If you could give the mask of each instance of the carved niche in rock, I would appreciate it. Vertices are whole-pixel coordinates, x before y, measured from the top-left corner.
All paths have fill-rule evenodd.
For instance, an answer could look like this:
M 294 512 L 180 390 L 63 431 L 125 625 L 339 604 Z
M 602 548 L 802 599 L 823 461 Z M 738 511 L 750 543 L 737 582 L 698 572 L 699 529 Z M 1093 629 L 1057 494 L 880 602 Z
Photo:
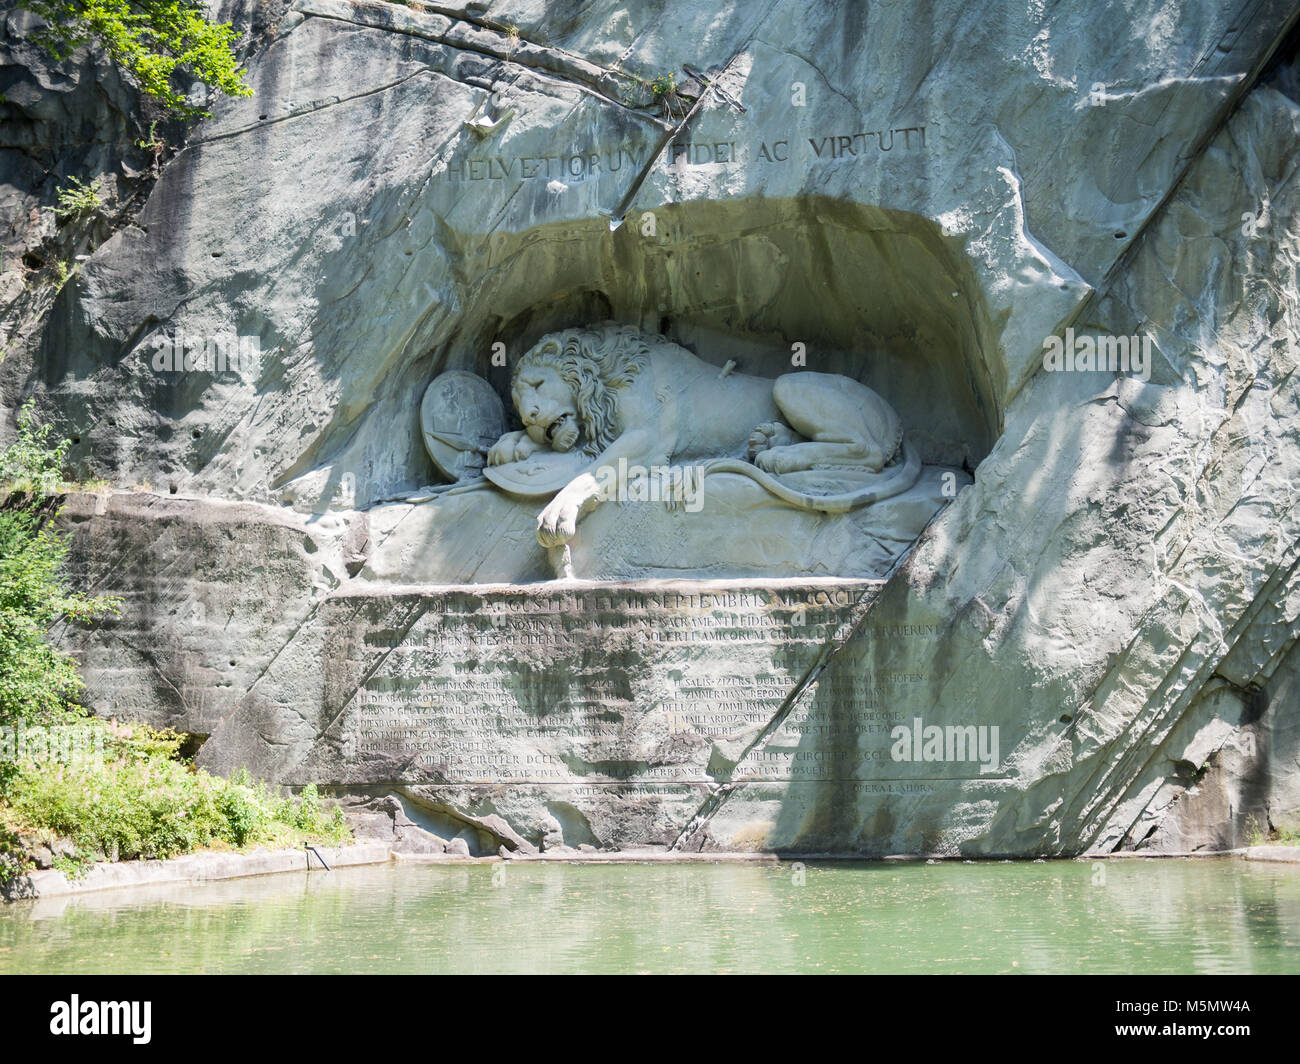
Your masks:
M 827 515 L 844 514 L 911 490 L 923 471 L 917 453 L 907 444 L 898 414 L 877 392 L 846 376 L 801 370 L 771 379 L 720 370 L 679 345 L 629 326 L 609 322 L 548 334 L 525 353 L 514 369 L 511 393 L 522 429 L 503 433 L 487 448 L 483 444 L 502 421 L 471 376 L 460 371 L 436 378 L 425 397 L 461 394 L 474 399 L 456 423 L 455 440 L 465 443 L 454 463 L 447 460 L 447 431 L 431 433 L 428 416 L 423 421 L 427 445 L 440 469 L 460 479 L 479 472 L 495 487 L 519 499 L 547 499 L 536 518 L 536 536 L 560 576 L 574 576 L 569 548 L 581 520 L 606 502 L 658 502 L 693 514 L 707 507 L 708 478 L 727 473 L 750 480 L 777 506 Z M 770 507 L 755 518 L 772 521 Z

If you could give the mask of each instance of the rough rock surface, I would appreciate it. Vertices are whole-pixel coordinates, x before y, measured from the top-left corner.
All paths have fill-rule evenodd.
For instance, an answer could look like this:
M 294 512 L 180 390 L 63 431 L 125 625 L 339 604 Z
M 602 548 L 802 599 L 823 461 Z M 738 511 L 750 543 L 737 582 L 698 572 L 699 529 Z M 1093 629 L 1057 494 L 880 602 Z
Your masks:
M 378 797 L 390 788 L 413 824 L 469 854 L 527 845 L 994 855 L 1220 847 L 1300 816 L 1296 691 L 1300 310 L 1300 86 L 1290 3 L 955 4 L 920 15 L 911 4 L 554 4 L 533 0 L 415 9 L 364 0 L 296 0 L 248 54 L 253 98 L 219 102 L 162 169 L 139 214 L 93 251 L 32 333 L 15 325 L 0 384 L 8 406 L 31 393 L 76 443 L 73 456 L 132 492 L 76 497 L 67 513 L 79 575 L 128 599 L 122 620 L 67 639 L 84 660 L 93 708 L 208 734 L 201 761 Z M 492 344 L 513 356 L 546 330 L 607 318 L 663 332 L 709 361 L 775 376 L 803 343 L 811 370 L 851 373 L 890 399 L 930 465 L 974 473 L 890 577 L 799 636 L 774 599 L 785 634 L 740 659 L 706 640 L 656 659 L 653 647 L 569 643 L 562 607 L 543 630 L 491 621 L 524 591 L 429 584 L 545 578 L 526 523 L 502 521 L 501 542 L 520 544 L 513 570 L 417 558 L 442 533 L 384 502 L 436 479 L 414 427 L 421 390 L 441 369 L 473 369 L 505 389 Z M 1044 340 L 1066 332 L 1151 338 L 1150 374 L 1045 371 Z M 896 761 L 889 726 L 998 728 L 997 763 Z M 67 107 L 37 138 L 68 173 L 107 166 L 119 133 L 107 130 L 103 160 L 85 162 L 67 126 L 95 115 L 89 61 L 57 70 Z M 405 738 L 381 731 L 375 759 L 348 745 L 363 708 L 434 697 L 413 738 L 455 754 L 421 764 Z M 688 130 L 655 157 L 682 100 L 656 103 L 643 82 L 684 63 L 715 75 L 728 98 L 709 97 Z M 52 188 L 9 144 L 0 177 L 0 228 L 17 248 Z M 236 373 L 157 369 L 157 355 L 180 342 L 244 337 L 262 356 Z M 720 688 L 727 669 L 750 686 L 740 724 L 719 708 L 683 715 L 679 689 L 694 673 Z M 644 630 L 738 630 L 712 606 L 662 604 Z M 5 76 L 44 87 L 53 77 L 7 18 Z M 556 776 L 508 774 L 506 756 L 555 758 Z M 8 323 L 46 312 L 36 295 L 13 291 Z M 573 593 L 638 602 L 645 589 L 625 584 Z M 453 679 L 507 673 L 457 699 Z M 587 711 L 616 689 L 608 721 Z

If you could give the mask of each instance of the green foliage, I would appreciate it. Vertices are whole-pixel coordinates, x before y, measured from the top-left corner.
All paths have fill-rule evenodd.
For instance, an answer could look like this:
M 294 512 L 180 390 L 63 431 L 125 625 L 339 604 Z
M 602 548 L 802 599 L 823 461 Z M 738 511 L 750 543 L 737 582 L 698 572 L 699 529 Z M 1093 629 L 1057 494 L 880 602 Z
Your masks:
M 4 824 L 0 822 L 0 887 L 6 886 L 31 868 L 33 864 L 21 845 L 17 833 Z
M 178 752 L 188 736 L 168 728 L 158 729 L 138 724 L 120 724 L 113 720 L 104 725 L 105 755 L 111 759 L 121 759 L 183 761 Z
M 81 616 L 90 613 L 89 602 L 69 592 L 57 573 L 65 551 L 49 524 L 31 510 L 0 510 L 0 724 L 46 724 L 59 720 L 83 685 L 73 660 L 50 645 L 45 634 L 49 627 L 64 616 L 64 605 Z
M 245 846 L 249 841 L 264 836 L 274 818 L 272 810 L 259 800 L 258 795 L 249 787 L 231 784 L 222 792 L 217 805 L 228 824 L 227 836 L 236 846 Z
M 54 287 L 56 292 L 62 289 L 62 288 L 72 276 L 76 269 L 75 265 L 61 261 L 56 261 L 53 266 L 54 272 Z
M 64 723 L 81 713 L 72 701 L 84 685 L 71 658 L 48 643 L 47 629 L 64 618 L 83 622 L 118 610 L 117 601 L 106 597 L 89 597 L 70 590 L 60 571 L 67 549 L 48 517 L 30 508 L 0 511 L 0 725 Z M 4 780 L 4 767 L 0 767 L 0 785 Z
M 156 130 L 157 122 L 150 122 L 147 138 L 138 139 L 134 142 L 136 147 L 157 154 L 163 151 L 166 145 L 162 138 L 157 134 Z
M 100 184 L 99 180 L 88 185 L 75 177 L 69 177 L 70 184 L 57 190 L 57 205 L 55 212 L 60 222 L 66 222 L 96 213 L 102 209 L 103 204 L 99 196 Z
M 94 864 L 94 856 L 88 851 L 78 850 L 74 855 L 59 854 L 54 857 L 51 863 L 54 870 L 62 872 L 70 880 L 75 880 L 83 877 Z
M 61 482 L 67 452 L 71 445 L 70 440 L 50 441 L 52 427 L 38 422 L 33 399 L 28 401 L 20 409 L 17 421 L 18 432 L 14 442 L 0 451 L 0 487 L 16 490 L 49 493 L 56 491 Z
M 1287 824 L 1275 826 L 1261 822 L 1257 816 L 1253 814 L 1245 822 L 1245 837 L 1248 846 L 1282 845 L 1287 846 L 1300 845 L 1300 826 Z
M 98 852 L 123 859 L 172 856 L 190 851 L 229 829 L 218 805 L 218 796 L 211 786 L 196 786 L 192 772 L 179 763 L 147 758 L 107 762 L 97 767 L 91 759 L 76 759 L 70 764 L 24 764 L 8 798 L 11 809 L 22 819 L 41 828 L 73 839 L 80 853 Z
M 665 115 L 669 118 L 683 118 L 687 110 L 685 102 L 679 94 L 679 88 L 675 72 L 659 73 L 650 83 L 650 88 L 654 99 L 662 104 Z
M 78 851 L 69 868 L 72 873 L 102 856 L 121 860 L 167 858 L 211 847 L 296 846 L 308 841 L 338 844 L 351 838 L 340 809 L 331 817 L 322 816 L 314 786 L 309 801 L 280 800 L 263 784 L 254 782 L 242 771 L 229 780 L 214 776 L 174 758 L 183 736 L 137 724 L 125 726 L 99 721 L 91 725 L 105 729 L 104 758 L 80 757 L 65 763 L 23 763 L 0 812 L 37 833 L 73 839 Z
M 192 0 L 19 0 L 20 5 L 40 16 L 48 24 L 38 38 L 57 58 L 64 58 L 88 40 L 96 40 L 116 63 L 137 83 L 143 92 L 163 103 L 171 112 L 188 117 L 204 114 L 172 88 L 172 73 L 185 70 L 212 88 L 230 96 L 251 96 L 231 47 L 238 33 L 229 23 L 210 23 L 204 16 L 203 8 Z
M 659 98 L 653 91 L 651 83 L 643 78 L 632 74 L 628 74 L 615 68 L 612 72 L 622 79 L 619 95 L 621 102 L 628 107 L 642 107 L 654 102 L 658 102 Z
M 1259 846 L 1264 845 L 1267 840 L 1266 834 L 1256 816 L 1252 815 L 1246 819 L 1244 827 L 1246 839 L 1248 846 Z
M 48 509 L 34 500 L 0 510 L 0 725 L 63 723 L 82 714 L 73 701 L 84 685 L 72 659 L 51 645 L 46 632 L 63 619 L 85 622 L 117 610 L 117 601 L 106 597 L 92 597 L 73 592 L 61 572 L 67 549 Z M 58 488 L 68 440 L 51 445 L 49 426 L 38 424 L 31 402 L 20 410 L 16 442 L 0 451 L 0 487 L 43 493 Z M 0 794 L 17 771 L 11 762 L 0 763 Z
M 293 821 L 300 830 L 312 830 L 318 827 L 320 823 L 320 808 L 318 791 L 315 784 L 308 784 L 303 788 L 298 801 L 298 807 Z

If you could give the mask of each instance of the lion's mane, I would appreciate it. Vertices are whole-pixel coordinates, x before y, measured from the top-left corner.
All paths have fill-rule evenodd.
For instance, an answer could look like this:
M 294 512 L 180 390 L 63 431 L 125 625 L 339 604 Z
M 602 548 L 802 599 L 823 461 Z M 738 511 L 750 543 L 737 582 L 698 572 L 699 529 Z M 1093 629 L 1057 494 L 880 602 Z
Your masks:
M 568 329 L 548 335 L 527 351 L 517 364 L 512 380 L 512 390 L 521 372 L 531 367 L 549 367 L 557 372 L 572 391 L 582 431 L 582 452 L 593 457 L 605 450 L 616 438 L 618 404 L 621 390 L 632 383 L 649 362 L 649 348 L 643 334 L 634 327 L 606 321 L 596 327 Z

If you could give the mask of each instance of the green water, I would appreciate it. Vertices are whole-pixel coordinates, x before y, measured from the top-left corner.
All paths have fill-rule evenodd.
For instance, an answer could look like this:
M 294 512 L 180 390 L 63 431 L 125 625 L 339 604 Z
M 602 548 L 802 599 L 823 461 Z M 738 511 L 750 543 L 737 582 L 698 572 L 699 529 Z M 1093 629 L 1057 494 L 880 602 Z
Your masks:
M 8 905 L 0 910 L 0 973 L 623 972 L 1300 973 L 1300 867 L 1223 859 L 1028 863 L 810 863 L 802 870 L 789 864 L 584 865 L 545 863 L 482 866 L 394 865 L 249 879 L 197 887 L 144 888 Z

